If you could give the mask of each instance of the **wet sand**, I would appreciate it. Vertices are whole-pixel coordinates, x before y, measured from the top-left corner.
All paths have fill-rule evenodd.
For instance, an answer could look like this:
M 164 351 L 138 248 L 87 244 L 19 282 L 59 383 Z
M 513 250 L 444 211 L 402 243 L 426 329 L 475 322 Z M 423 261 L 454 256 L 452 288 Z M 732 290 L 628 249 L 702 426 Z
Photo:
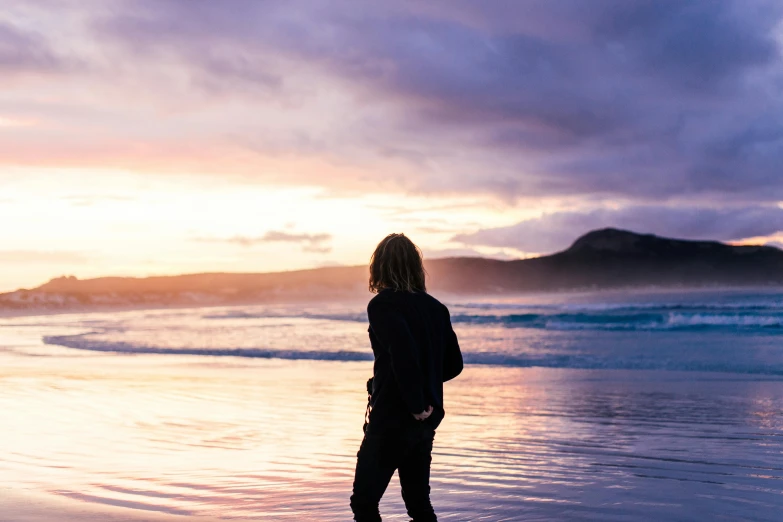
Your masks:
M 160 514 L 121 506 L 111 506 L 101 503 L 95 503 L 75 502 L 71 500 L 56 497 L 45 493 L 14 490 L 0 490 L 0 520 L 12 522 L 49 522 L 53 521 L 62 522 L 181 522 L 187 518 L 180 516 Z M 200 522 L 216 522 L 216 519 L 198 517 Z
M 269 361 L 202 361 L 187 357 L 105 356 L 50 359 L 31 357 L 3 361 L 0 407 L 2 422 L 0 469 L 4 521 L 121 520 L 152 520 L 217 518 L 255 520 L 346 520 L 355 452 L 360 440 L 364 396 L 360 388 L 369 366 L 361 363 Z M 433 468 L 433 500 L 443 520 L 645 520 L 650 512 L 660 519 L 731 519 L 776 520 L 783 470 L 779 441 L 781 386 L 777 381 L 732 379 L 734 393 L 721 392 L 726 383 L 716 376 L 640 375 L 636 372 L 481 368 L 469 368 L 466 376 L 447 388 L 450 414 L 437 434 Z M 396 478 L 381 505 L 389 519 L 404 519 Z

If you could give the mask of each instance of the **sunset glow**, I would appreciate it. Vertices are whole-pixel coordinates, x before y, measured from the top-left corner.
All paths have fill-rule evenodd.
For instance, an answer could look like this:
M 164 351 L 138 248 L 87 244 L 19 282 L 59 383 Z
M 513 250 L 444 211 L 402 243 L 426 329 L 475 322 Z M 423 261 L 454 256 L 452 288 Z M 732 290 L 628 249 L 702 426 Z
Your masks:
M 761 243 L 778 240 L 783 223 L 778 167 L 782 158 L 778 122 L 768 119 L 780 109 L 780 28 L 772 4 L 767 14 L 730 3 L 705 15 L 725 22 L 699 25 L 702 43 L 681 54 L 680 26 L 654 29 L 671 36 L 670 47 L 657 49 L 605 20 L 624 19 L 623 8 L 610 3 L 590 13 L 533 2 L 518 16 L 461 2 L 447 7 L 401 2 L 377 11 L 316 2 L 308 7 L 239 1 L 229 11 L 209 1 L 9 2 L 0 15 L 0 210 L 0 290 L 34 286 L 62 273 L 83 277 L 218 271 L 269 271 L 366 262 L 372 246 L 387 232 L 407 232 L 431 257 L 450 255 L 521 257 L 560 250 L 589 229 L 613 226 L 686 238 Z M 683 20 L 684 28 L 701 14 L 686 10 L 659 20 Z M 740 50 L 718 46 L 721 41 L 743 42 Z
M 152 275 L 212 271 L 252 272 L 288 270 L 328 265 L 365 263 L 380 234 L 402 230 L 419 240 L 429 256 L 455 255 L 467 251 L 449 240 L 456 233 L 485 223 L 498 224 L 513 223 L 526 215 L 523 210 L 464 196 L 441 200 L 440 207 L 433 207 L 431 198 L 412 196 L 401 198 L 389 194 L 327 195 L 323 187 L 243 184 L 228 183 L 206 176 L 155 177 L 120 171 L 20 168 L 16 177 L 5 182 L 4 198 L 0 203 L 0 219 L 15 226 L 0 230 L 0 240 L 5 247 L 0 256 L 5 267 L 0 284 L 5 290 L 39 284 L 56 275 L 73 274 L 83 278 L 110 275 Z M 479 248 L 474 254 L 516 256 L 524 254 L 513 249 Z

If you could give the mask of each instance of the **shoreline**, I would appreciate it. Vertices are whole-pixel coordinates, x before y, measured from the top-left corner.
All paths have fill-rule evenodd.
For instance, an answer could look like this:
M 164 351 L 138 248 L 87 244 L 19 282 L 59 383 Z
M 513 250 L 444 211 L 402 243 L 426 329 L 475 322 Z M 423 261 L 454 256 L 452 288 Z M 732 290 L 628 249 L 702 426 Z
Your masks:
M 283 298 L 267 301 L 210 303 L 152 304 L 102 305 L 98 304 L 66 308 L 33 307 L 21 309 L 17 308 L 5 308 L 0 305 L 0 318 L 27 317 L 89 313 L 106 313 L 151 310 L 173 310 L 211 308 L 225 308 L 261 306 L 308 305 L 331 303 L 364 305 L 373 296 L 369 293 L 365 296 L 356 296 L 333 298 L 315 296 L 308 299 L 287 299 Z M 570 295 L 574 297 L 595 296 L 609 296 L 621 294 L 631 291 L 642 292 L 653 295 L 674 292 L 741 292 L 745 291 L 766 293 L 783 292 L 783 285 L 751 285 L 744 286 L 634 286 L 611 288 L 592 288 L 558 289 L 525 293 L 504 293 L 458 294 L 446 292 L 434 292 L 436 296 L 443 301 L 457 301 L 466 302 L 489 299 L 498 300 L 528 299 L 538 297 L 546 297 Z

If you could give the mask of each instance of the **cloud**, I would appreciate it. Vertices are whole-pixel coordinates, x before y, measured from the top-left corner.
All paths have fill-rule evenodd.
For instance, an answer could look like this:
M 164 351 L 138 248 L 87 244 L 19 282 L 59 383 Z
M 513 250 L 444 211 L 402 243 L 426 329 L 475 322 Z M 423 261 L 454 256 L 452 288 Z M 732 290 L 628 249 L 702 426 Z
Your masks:
M 457 235 L 452 240 L 468 245 L 476 245 L 514 248 L 525 252 L 538 253 L 548 253 L 566 248 L 579 236 L 591 230 L 610 227 L 685 239 L 708 239 L 728 241 L 761 236 L 768 236 L 783 231 L 783 209 L 776 206 L 759 206 L 727 208 L 703 207 L 684 208 L 665 206 L 636 206 L 616 209 L 603 208 L 581 211 L 551 213 L 510 226 L 480 230 L 474 233 Z
M 230 11 L 214 1 L 131 1 L 128 11 L 104 22 L 113 37 L 154 54 L 165 53 L 229 93 L 237 82 L 255 84 L 263 89 L 298 90 L 295 79 L 300 70 L 314 70 L 367 100 L 377 100 L 392 112 L 381 127 L 363 102 L 350 139 L 373 154 L 375 163 L 390 161 L 390 155 L 403 161 L 399 184 L 418 191 L 490 191 L 508 198 L 529 195 L 618 194 L 644 199 L 723 194 L 768 200 L 783 197 L 778 166 L 783 160 L 783 122 L 774 116 L 783 110 L 781 55 L 775 32 L 783 14 L 779 2 L 761 0 L 627 1 L 617 0 L 547 2 L 538 1 L 477 8 L 474 2 L 399 3 L 379 8 L 355 2 L 314 2 L 275 5 L 244 2 Z M 345 157 L 358 162 L 361 155 L 354 150 L 343 150 Z M 323 147 L 341 148 L 332 138 Z
M 66 66 L 66 60 L 55 52 L 52 47 L 42 36 L 32 32 L 23 30 L 9 23 L 4 23 L 0 18 L 0 71 L 4 74 L 29 73 L 45 73 L 62 71 Z
M 104 106 L 78 136 L 48 136 L 48 161 L 89 162 L 98 156 L 102 164 L 162 168 L 199 169 L 265 182 L 278 173 L 287 182 L 436 194 L 487 192 L 503 198 L 629 198 L 642 203 L 665 200 L 771 202 L 783 199 L 780 165 L 783 161 L 783 68 L 780 31 L 783 4 L 775 0 L 591 0 L 573 0 L 488 3 L 465 0 L 371 4 L 347 0 L 287 2 L 185 0 L 129 0 L 113 3 L 54 3 L 50 7 L 51 26 L 66 9 L 79 11 L 81 23 L 62 33 L 79 35 L 80 58 L 92 64 L 91 74 L 72 75 Z M 41 69 L 57 61 L 44 44 L 14 32 L 0 38 L 0 55 Z M 41 161 L 40 144 L 14 140 L 0 154 L 7 161 Z M 59 48 L 70 41 L 54 35 Z M 64 130 L 79 122 L 65 118 Z
M 262 236 L 255 238 L 241 238 L 240 241 L 255 243 L 278 242 L 288 242 L 312 244 L 316 244 L 331 240 L 332 235 L 325 233 L 310 234 L 304 233 L 293 233 L 282 231 L 268 231 Z
M 120 2 L 114 12 L 93 19 L 93 27 L 98 38 L 124 46 L 124 50 L 136 61 L 152 60 L 184 63 L 193 87 L 218 95 L 240 92 L 253 95 L 270 91 L 280 91 L 282 79 L 279 69 L 281 64 L 271 52 L 260 52 L 259 44 L 274 25 L 279 7 L 272 4 L 261 5 L 254 1 L 238 0 L 229 8 L 224 4 L 198 0 L 188 2 L 165 1 L 132 1 Z M 264 17 L 263 23 L 258 23 L 260 17 Z
M 331 251 L 331 246 L 324 244 L 329 242 L 332 238 L 331 234 L 323 233 L 310 234 L 306 233 L 294 233 L 274 230 L 267 232 L 261 236 L 254 237 L 242 236 L 240 235 L 227 238 L 196 238 L 197 241 L 208 242 L 215 242 L 235 244 L 246 247 L 262 244 L 275 243 L 292 243 L 301 244 L 303 252 L 318 253 L 326 253 Z

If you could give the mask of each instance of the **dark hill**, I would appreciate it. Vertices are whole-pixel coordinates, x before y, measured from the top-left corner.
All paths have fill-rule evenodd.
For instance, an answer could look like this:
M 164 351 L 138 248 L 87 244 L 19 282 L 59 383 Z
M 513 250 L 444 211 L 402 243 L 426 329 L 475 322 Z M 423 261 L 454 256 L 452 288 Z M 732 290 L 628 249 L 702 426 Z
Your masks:
M 492 286 L 515 292 L 581 289 L 601 289 L 634 286 L 664 286 L 669 287 L 782 285 L 783 281 L 783 251 L 773 247 L 761 246 L 734 246 L 712 241 L 692 241 L 672 239 L 614 229 L 604 229 L 591 232 L 577 239 L 567 250 L 552 255 L 522 260 L 489 263 L 485 260 L 461 259 L 443 260 L 449 266 L 448 275 L 441 283 L 451 291 L 457 291 L 459 285 L 485 287 L 488 291 Z
M 640 286 L 681 287 L 783 285 L 783 250 L 764 246 L 734 246 L 712 241 L 685 241 L 614 229 L 604 229 L 591 232 L 579 238 L 567 250 L 552 255 L 523 260 L 505 261 L 481 258 L 451 258 L 426 261 L 430 291 L 462 294 L 484 294 L 574 290 L 590 290 Z M 111 277 L 81 280 L 71 277 L 57 278 L 33 290 L 22 290 L 0 295 L 0 308 L 26 308 L 33 307 L 64 308 L 79 306 L 227 304 L 315 299 L 340 299 L 367 296 L 367 267 L 352 266 L 273 273 L 212 273 L 140 278 Z

